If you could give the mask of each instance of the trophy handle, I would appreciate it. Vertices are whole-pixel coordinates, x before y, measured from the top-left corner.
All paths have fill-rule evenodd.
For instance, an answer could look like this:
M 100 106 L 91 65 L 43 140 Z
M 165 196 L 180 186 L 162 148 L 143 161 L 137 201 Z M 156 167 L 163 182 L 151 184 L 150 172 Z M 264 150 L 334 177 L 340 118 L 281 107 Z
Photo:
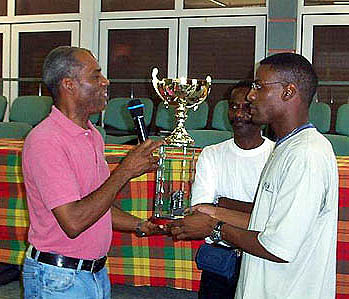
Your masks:
M 163 95 L 159 92 L 158 87 L 158 83 L 159 85 L 160 81 L 157 77 L 158 73 L 158 68 L 154 67 L 152 71 L 152 83 L 155 90 L 158 95 L 163 101 L 165 105 L 165 106 L 167 109 L 169 104 L 167 100 L 167 99 L 163 97 Z
M 208 83 L 208 87 L 206 92 L 198 101 L 191 105 L 186 105 L 186 108 L 189 109 L 193 109 L 195 111 L 197 110 L 199 106 L 207 97 L 210 91 L 211 87 L 211 82 L 212 80 L 210 76 L 208 75 L 206 78 L 206 82 Z M 195 90 L 197 85 L 197 81 L 193 82 L 194 83 L 195 83 Z M 192 80 L 194 81 L 194 79 Z

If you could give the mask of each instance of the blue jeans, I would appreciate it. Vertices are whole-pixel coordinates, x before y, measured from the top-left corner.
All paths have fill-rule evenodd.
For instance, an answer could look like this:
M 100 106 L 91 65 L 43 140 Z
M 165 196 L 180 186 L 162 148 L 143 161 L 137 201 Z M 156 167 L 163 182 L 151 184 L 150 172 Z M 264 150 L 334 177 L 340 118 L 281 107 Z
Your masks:
M 97 273 L 93 273 L 86 271 L 63 268 L 38 262 L 31 258 L 27 257 L 24 262 L 23 271 L 24 299 L 30 299 L 34 298 L 41 299 L 96 299 L 110 299 L 111 297 L 110 283 L 106 268 L 105 267 Z

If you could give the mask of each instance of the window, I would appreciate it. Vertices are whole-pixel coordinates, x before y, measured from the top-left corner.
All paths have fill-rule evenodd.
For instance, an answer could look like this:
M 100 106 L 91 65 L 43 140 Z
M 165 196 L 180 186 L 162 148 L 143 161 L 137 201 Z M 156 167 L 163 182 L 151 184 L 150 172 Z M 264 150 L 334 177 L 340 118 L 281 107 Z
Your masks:
M 153 10 L 173 10 L 175 7 L 175 0 L 135 0 L 129 1 L 131 0 L 102 0 L 102 12 L 123 11 L 130 11 Z

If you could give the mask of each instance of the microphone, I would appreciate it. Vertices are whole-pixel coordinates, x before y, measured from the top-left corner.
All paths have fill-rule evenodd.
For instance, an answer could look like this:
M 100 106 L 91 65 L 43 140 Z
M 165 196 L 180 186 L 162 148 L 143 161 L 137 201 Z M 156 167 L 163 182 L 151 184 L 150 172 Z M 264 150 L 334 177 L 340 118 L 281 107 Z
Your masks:
M 133 99 L 129 101 L 128 105 L 128 109 L 134 121 L 135 126 L 137 133 L 139 142 L 141 143 L 145 141 L 148 137 L 148 135 L 145 124 L 144 120 L 143 111 L 144 104 L 138 99 Z

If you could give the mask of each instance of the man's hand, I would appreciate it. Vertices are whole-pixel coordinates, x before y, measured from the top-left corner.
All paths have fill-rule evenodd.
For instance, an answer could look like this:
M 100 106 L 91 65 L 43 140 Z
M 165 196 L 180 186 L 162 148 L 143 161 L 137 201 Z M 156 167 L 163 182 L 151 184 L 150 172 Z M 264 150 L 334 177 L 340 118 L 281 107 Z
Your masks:
M 163 225 L 159 225 L 155 224 L 148 220 L 141 223 L 140 230 L 146 234 L 146 236 L 154 235 L 159 234 L 164 234 Z
M 151 139 L 147 139 L 145 142 L 140 144 L 136 146 L 130 151 L 126 157 L 119 166 L 114 171 L 118 172 L 122 172 L 130 179 L 141 175 L 147 172 L 153 171 L 157 169 L 159 157 L 154 157 L 153 152 L 159 147 L 166 142 L 162 140 L 156 141 L 152 141 Z
M 211 204 L 199 204 L 192 207 L 192 211 L 194 212 L 194 211 L 202 213 L 212 217 L 213 218 L 217 218 L 216 212 L 217 210 L 217 208 Z
M 199 212 L 195 212 L 193 215 L 187 216 L 182 219 L 176 220 L 169 224 L 168 228 L 172 234 L 175 240 L 183 240 L 202 239 L 210 235 L 217 221 L 213 218 L 207 215 L 203 214 Z

